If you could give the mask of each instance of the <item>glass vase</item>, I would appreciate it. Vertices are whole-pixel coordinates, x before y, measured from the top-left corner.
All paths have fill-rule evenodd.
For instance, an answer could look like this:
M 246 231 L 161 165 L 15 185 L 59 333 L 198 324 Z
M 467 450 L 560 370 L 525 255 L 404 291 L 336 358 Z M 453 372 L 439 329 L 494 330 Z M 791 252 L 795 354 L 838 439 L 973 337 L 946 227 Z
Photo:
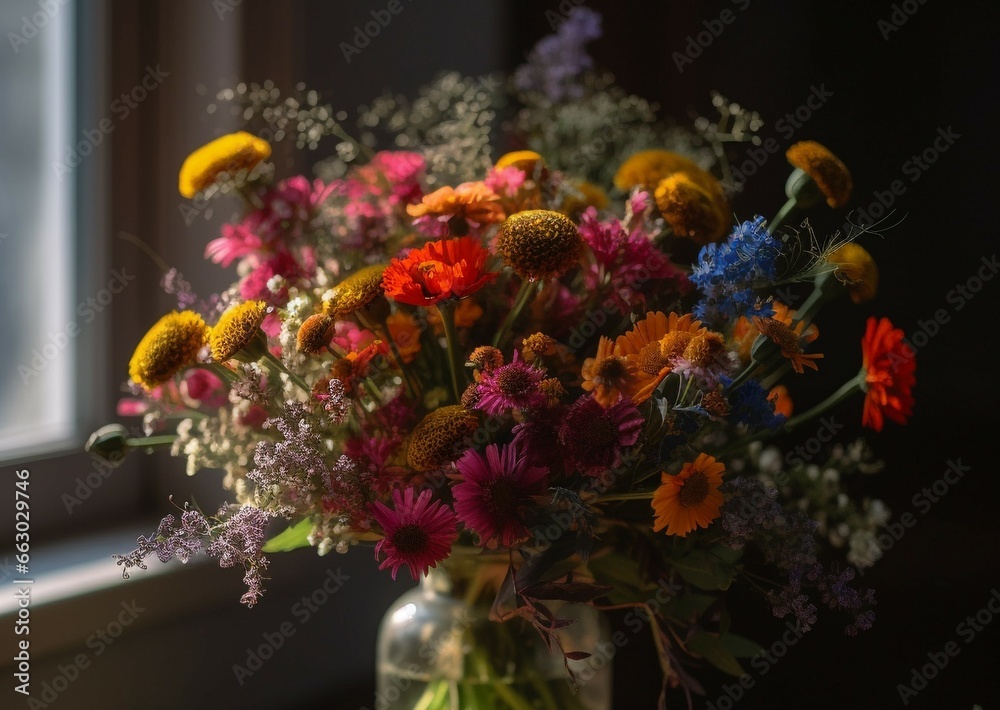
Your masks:
M 489 621 L 489 610 L 508 563 L 454 556 L 424 577 L 419 586 L 403 594 L 387 611 L 380 626 L 377 647 L 375 710 L 397 709 L 436 710 L 607 710 L 611 709 L 611 650 L 609 624 L 602 613 L 587 605 L 551 603 L 546 605 L 559 617 L 576 620 L 558 632 L 564 651 L 581 651 L 593 654 L 587 659 L 567 661 L 575 679 L 570 678 L 561 652 L 554 646 L 550 653 L 539 633 L 520 617 L 501 622 Z

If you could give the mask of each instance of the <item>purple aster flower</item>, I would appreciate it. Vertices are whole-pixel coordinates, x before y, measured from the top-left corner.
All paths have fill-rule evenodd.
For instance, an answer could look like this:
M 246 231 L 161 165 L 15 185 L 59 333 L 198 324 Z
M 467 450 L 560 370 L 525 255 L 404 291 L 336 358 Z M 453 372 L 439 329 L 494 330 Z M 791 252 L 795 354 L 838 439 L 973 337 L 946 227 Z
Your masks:
M 635 405 L 629 399 L 623 399 L 607 410 L 590 395 L 584 395 L 570 408 L 559 431 L 559 439 L 578 469 L 586 476 L 598 476 L 619 464 L 626 449 L 637 442 L 645 420 Z
M 545 376 L 544 370 L 532 366 L 520 359 L 516 350 L 511 362 L 489 372 L 483 372 L 482 377 L 477 386 L 478 399 L 475 406 L 491 416 L 500 416 L 514 409 L 529 409 L 545 406 L 547 397 L 538 389 L 538 384 Z

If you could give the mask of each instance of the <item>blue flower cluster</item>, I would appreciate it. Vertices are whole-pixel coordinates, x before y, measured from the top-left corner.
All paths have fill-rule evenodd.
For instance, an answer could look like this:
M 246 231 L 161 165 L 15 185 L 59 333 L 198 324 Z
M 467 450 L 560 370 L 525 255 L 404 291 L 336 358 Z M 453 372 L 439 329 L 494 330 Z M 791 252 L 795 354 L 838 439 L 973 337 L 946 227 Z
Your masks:
M 553 102 L 580 98 L 583 88 L 578 79 L 582 73 L 593 66 L 593 61 L 583 48 L 586 43 L 602 36 L 601 15 L 581 6 L 572 10 L 554 33 L 541 39 L 530 52 L 527 63 L 517 68 L 513 79 L 519 91 L 538 93 Z
M 725 243 L 707 245 L 701 249 L 691 277 L 703 296 L 693 310 L 695 317 L 717 326 L 742 315 L 767 317 L 773 315 L 773 310 L 767 302 L 760 302 L 753 287 L 760 282 L 771 281 L 775 277 L 777 257 L 781 254 L 781 242 L 770 234 L 764 226 L 764 218 L 757 215 L 753 221 L 746 221 L 736 227 Z
M 768 400 L 768 392 L 755 380 L 750 379 L 746 381 L 733 392 L 728 394 L 731 410 L 730 421 L 739 424 L 745 424 L 751 432 L 766 429 L 773 430 L 782 425 L 786 419 L 784 415 L 775 413 L 773 402 Z M 731 382 L 730 378 L 724 377 L 720 381 L 727 387 Z

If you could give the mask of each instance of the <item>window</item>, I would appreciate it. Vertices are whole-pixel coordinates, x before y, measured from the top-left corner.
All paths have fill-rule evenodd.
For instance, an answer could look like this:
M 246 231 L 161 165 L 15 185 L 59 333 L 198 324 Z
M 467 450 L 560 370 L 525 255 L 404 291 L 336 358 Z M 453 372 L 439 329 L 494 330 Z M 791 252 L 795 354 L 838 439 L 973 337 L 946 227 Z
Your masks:
M 73 433 L 77 389 L 73 386 L 75 364 L 79 353 L 78 334 L 91 312 L 74 310 L 73 235 L 71 215 L 74 179 L 65 154 L 72 151 L 74 18 L 74 6 L 56 2 L 38 4 L 37 0 L 11 0 L 0 5 L 0 25 L 5 42 L 0 54 L 0 124 L 6 129 L 0 133 L 0 308 L 6 344 L 0 351 L 0 447 L 4 459 L 66 442 Z

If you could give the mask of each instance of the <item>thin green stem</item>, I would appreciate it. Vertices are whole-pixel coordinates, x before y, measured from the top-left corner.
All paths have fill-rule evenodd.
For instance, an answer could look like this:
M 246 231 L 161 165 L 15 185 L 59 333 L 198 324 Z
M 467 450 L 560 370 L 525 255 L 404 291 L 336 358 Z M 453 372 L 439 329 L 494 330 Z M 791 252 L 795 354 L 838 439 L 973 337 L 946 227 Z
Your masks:
M 768 231 L 773 235 L 777 236 L 777 231 L 782 228 L 794 213 L 798 206 L 795 197 L 788 199 L 775 216 L 767 225 Z
M 597 503 L 617 501 L 642 500 L 652 499 L 654 495 L 654 491 L 645 492 L 623 493 L 600 496 L 593 502 Z
M 793 431 L 803 424 L 822 415 L 856 393 L 864 390 L 866 372 L 863 368 L 857 376 L 848 381 L 844 385 L 822 402 L 810 409 L 786 422 L 782 429 L 787 432 Z
M 177 434 L 167 434 L 157 436 L 126 439 L 126 443 L 129 447 L 136 448 L 148 448 L 160 446 L 172 445 L 177 438 Z
M 532 297 L 536 283 L 529 280 L 524 280 L 515 298 L 513 306 L 495 336 L 493 342 L 493 347 L 499 348 L 509 330 L 520 315 L 522 311 Z
M 284 372 L 291 381 L 306 392 L 310 393 L 312 388 L 300 377 L 291 371 L 277 358 L 266 349 L 263 356 L 266 363 L 276 372 Z
M 460 378 L 464 377 L 464 369 L 463 364 L 459 362 L 457 331 L 454 318 L 455 302 L 436 304 L 441 317 L 446 339 L 453 392 L 456 403 L 460 402 L 464 387 L 460 387 Z

